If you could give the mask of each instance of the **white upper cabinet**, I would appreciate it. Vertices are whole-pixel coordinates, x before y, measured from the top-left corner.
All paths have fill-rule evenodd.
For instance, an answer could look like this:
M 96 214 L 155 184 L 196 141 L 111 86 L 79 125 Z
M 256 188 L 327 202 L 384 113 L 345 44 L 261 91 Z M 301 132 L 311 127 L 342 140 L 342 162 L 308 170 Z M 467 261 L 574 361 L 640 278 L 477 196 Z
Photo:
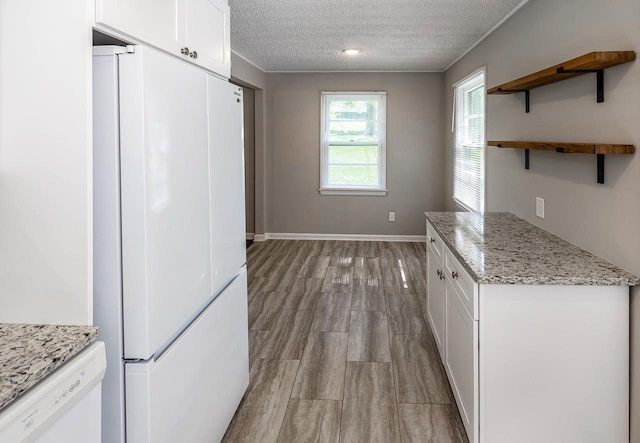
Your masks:
M 185 45 L 191 52 L 196 51 L 197 55 L 195 62 L 202 66 L 226 77 L 230 78 L 230 9 L 225 0 L 186 0 L 186 41 Z
M 176 54 L 182 47 L 177 25 L 178 7 L 176 0 L 96 0 L 96 22 L 120 32 L 131 36 L 143 42 Z
M 96 27 L 108 31 L 116 31 L 194 63 L 225 77 L 230 78 L 230 10 L 226 1 L 222 0 L 96 0 Z

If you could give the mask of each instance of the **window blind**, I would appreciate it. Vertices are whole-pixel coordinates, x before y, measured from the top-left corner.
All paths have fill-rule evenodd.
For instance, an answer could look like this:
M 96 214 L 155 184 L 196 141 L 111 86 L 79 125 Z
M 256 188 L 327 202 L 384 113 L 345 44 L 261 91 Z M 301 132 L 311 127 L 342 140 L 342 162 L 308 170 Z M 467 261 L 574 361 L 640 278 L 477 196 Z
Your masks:
M 484 184 L 485 130 L 485 70 L 481 69 L 454 86 L 454 120 L 453 124 L 454 174 L 453 199 L 471 211 L 484 212 Z

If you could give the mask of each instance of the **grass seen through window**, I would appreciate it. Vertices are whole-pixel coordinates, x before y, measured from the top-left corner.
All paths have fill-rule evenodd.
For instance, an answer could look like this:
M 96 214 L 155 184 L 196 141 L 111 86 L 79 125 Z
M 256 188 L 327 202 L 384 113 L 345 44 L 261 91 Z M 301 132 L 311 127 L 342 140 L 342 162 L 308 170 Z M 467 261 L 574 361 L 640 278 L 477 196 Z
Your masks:
M 345 184 L 367 186 L 378 185 L 378 146 L 343 146 L 333 145 L 329 147 L 329 184 Z

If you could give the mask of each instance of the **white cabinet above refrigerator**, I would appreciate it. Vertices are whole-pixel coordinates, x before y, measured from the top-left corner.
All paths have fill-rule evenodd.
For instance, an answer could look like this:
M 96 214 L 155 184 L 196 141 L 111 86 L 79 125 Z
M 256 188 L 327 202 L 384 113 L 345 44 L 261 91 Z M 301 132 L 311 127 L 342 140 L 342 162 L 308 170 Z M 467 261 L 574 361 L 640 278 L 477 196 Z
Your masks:
M 144 43 L 151 45 L 196 64 L 226 78 L 230 78 L 230 9 L 226 0 L 96 0 L 96 27 L 109 33 L 113 31 L 124 34 Z

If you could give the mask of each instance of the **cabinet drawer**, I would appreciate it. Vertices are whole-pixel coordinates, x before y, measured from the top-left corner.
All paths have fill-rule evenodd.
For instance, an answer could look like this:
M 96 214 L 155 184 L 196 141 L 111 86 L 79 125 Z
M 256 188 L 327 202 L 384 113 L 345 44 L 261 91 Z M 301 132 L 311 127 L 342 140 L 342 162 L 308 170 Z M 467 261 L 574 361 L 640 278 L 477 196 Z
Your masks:
M 444 265 L 446 276 L 458 294 L 465 307 L 474 320 L 478 320 L 477 285 L 470 275 L 466 271 L 448 248 L 444 248 Z
M 430 248 L 431 248 L 435 255 L 441 263 L 444 263 L 443 257 L 443 253 L 445 249 L 444 243 L 439 235 L 427 220 L 427 242 Z

